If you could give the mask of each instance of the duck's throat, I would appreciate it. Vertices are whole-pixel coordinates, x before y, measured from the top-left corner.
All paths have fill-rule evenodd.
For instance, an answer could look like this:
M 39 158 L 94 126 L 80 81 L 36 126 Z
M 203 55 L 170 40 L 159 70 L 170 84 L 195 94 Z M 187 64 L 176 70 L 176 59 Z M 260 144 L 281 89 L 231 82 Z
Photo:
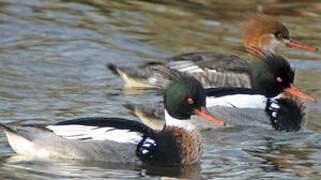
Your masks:
M 192 131 L 196 129 L 196 127 L 191 123 L 190 119 L 177 119 L 173 117 L 168 113 L 166 109 L 165 110 L 165 123 L 167 127 L 174 127 L 181 128 L 187 131 Z

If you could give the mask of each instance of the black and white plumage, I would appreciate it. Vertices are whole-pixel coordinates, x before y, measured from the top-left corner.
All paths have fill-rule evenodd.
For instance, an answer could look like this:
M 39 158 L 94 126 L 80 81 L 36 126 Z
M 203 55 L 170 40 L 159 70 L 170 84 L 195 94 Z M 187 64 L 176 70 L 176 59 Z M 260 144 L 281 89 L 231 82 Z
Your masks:
M 84 118 L 64 121 L 49 125 L 25 125 L 17 127 L 14 129 L 1 124 L 0 125 L 8 137 L 8 141 L 13 150 L 19 154 L 35 158 L 58 159 L 74 159 L 102 161 L 125 163 L 144 163 L 168 166 L 185 165 L 198 163 L 202 154 L 201 137 L 198 131 L 190 122 L 191 114 L 195 114 L 217 123 L 218 121 L 204 111 L 205 101 L 205 91 L 199 82 L 192 77 L 179 74 L 175 75 L 167 74 L 163 75 L 174 80 L 174 82 L 169 83 L 164 95 L 164 100 L 166 119 L 165 117 L 166 125 L 161 131 L 156 131 L 145 125 L 139 122 L 118 118 Z
M 175 136 L 170 131 L 166 132 L 157 132 L 145 125 L 135 121 L 129 121 L 124 119 L 114 118 L 84 118 L 65 121 L 51 125 L 46 126 L 34 125 L 26 125 L 15 128 L 14 130 L 4 125 L 0 125 L 7 135 L 9 143 L 13 150 L 19 154 L 35 158 L 58 159 L 73 159 L 115 162 L 120 163 L 142 163 L 140 162 L 162 165 L 173 165 L 180 164 L 181 159 L 179 146 L 176 142 Z M 175 149 L 176 151 L 165 153 L 168 149 Z
M 207 103 L 209 112 L 214 113 L 216 118 L 221 119 L 228 124 L 235 126 L 257 126 L 274 129 L 280 131 L 296 131 L 300 130 L 304 127 L 306 119 L 304 102 L 299 98 L 291 94 L 286 93 L 282 93 L 272 98 L 264 96 L 263 93 L 252 89 L 228 88 L 221 88 L 215 91 L 208 91 Z
M 273 98 L 269 98 L 265 96 L 260 92 L 252 89 L 240 88 L 212 88 L 210 89 L 206 89 L 207 93 L 206 104 L 207 110 L 217 118 L 225 122 L 229 126 L 255 126 L 282 131 L 297 131 L 303 128 L 306 120 L 305 113 L 305 105 L 300 99 L 290 94 L 283 93 Z M 126 105 L 125 107 L 131 111 L 141 119 L 145 123 L 156 129 L 161 128 L 164 116 L 161 112 L 162 111 L 159 105 Z M 192 117 L 191 121 L 198 129 L 205 130 L 217 127 L 197 117 Z
M 140 76 L 136 76 L 135 81 L 130 82 L 143 82 L 139 80 L 142 76 L 145 83 L 149 85 L 145 87 L 158 87 L 169 83 L 163 83 L 170 80 L 159 74 L 165 73 L 168 74 L 174 73 L 172 74 L 190 74 L 201 82 L 204 87 L 214 87 L 218 84 L 221 86 L 237 87 L 246 82 L 253 88 L 268 97 L 274 97 L 283 92 L 287 92 L 313 102 L 317 101 L 316 100 L 302 93 L 295 88 L 293 84 L 294 82 L 295 72 L 287 60 L 280 56 L 276 55 L 269 51 L 261 50 L 263 49 L 252 48 L 251 50 L 257 59 L 257 60 L 254 64 L 245 63 L 240 67 L 239 68 L 240 63 L 233 64 L 234 61 L 239 62 L 243 62 L 243 60 L 238 58 L 229 58 L 225 59 L 223 54 L 221 59 L 217 59 L 213 62 L 203 60 L 193 59 L 195 61 L 190 61 L 179 60 L 178 57 L 166 64 L 155 63 L 134 68 L 136 70 L 118 68 L 113 65 L 109 65 L 109 68 L 115 72 L 119 73 L 124 78 L 128 78 L 132 75 L 145 74 Z M 233 69 L 237 72 L 239 77 L 245 77 L 246 81 L 241 80 L 237 78 L 228 78 L 231 77 L 228 69 Z M 219 77 L 218 74 L 222 74 L 223 71 L 225 75 Z M 194 56 L 192 54 L 185 56 Z M 213 54 L 214 58 L 217 54 Z
M 270 101 L 267 102 L 266 111 L 272 118 L 271 121 L 273 128 L 280 131 L 297 131 L 302 130 L 306 123 L 306 113 L 305 111 L 306 107 L 302 100 L 295 96 L 290 94 L 285 94 L 287 95 L 280 96 L 269 102 Z
M 130 163 L 140 162 L 140 158 L 137 158 L 135 150 L 140 142 L 147 138 L 154 138 L 156 133 L 148 127 L 138 122 L 117 118 L 83 118 L 81 119 L 77 119 L 65 121 L 55 124 L 45 126 L 41 125 L 25 125 L 18 127 L 14 130 L 3 125 L 1 126 L 7 134 L 9 143 L 17 153 L 37 158 L 68 159 L 77 159 Z
M 121 143 L 129 143 L 138 144 L 143 138 L 145 136 L 152 134 L 152 131 L 148 128 L 145 127 L 145 126 L 134 121 L 129 121 L 125 119 L 117 118 L 82 118 L 84 119 L 79 119 L 59 122 L 59 123 L 52 125 L 44 126 L 55 134 L 63 137 L 67 139 L 80 140 L 96 140 L 98 141 L 109 140 Z

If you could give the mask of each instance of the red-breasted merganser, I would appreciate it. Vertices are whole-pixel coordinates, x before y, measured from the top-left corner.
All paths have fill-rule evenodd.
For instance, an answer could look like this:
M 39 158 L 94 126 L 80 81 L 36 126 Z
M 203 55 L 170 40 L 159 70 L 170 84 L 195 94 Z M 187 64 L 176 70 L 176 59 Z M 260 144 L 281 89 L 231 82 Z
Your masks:
M 250 74 L 252 65 L 250 61 L 246 60 L 234 55 L 215 53 L 217 52 L 193 52 L 169 58 L 162 62 L 150 62 L 140 66 L 132 68 L 118 67 L 113 64 L 108 64 L 109 69 L 116 74 L 121 76 L 126 82 L 126 88 L 152 88 L 159 85 L 162 82 L 154 75 L 160 70 L 175 70 L 188 73 L 192 75 L 202 83 L 205 88 L 218 87 L 245 87 L 250 88 L 252 84 L 250 80 Z M 310 51 L 317 51 L 317 48 L 312 48 L 295 43 L 290 39 L 289 30 L 281 23 L 273 18 L 264 16 L 255 18 L 245 29 L 243 39 L 244 45 L 251 53 L 253 49 L 259 49 L 268 50 L 272 52 L 280 45 L 298 48 Z M 255 55 L 251 55 L 251 59 L 256 60 Z
M 215 114 L 215 118 L 222 120 L 228 127 L 235 126 L 252 126 L 261 127 L 269 129 L 274 129 L 278 131 L 299 131 L 304 127 L 306 120 L 305 106 L 301 99 L 290 94 L 283 93 L 273 98 L 268 98 L 256 90 L 244 88 L 232 88 L 224 87 L 222 88 L 214 88 L 208 89 L 208 95 L 206 99 L 207 103 L 206 104 L 208 110 L 211 114 Z M 141 119 L 143 123 L 156 130 L 161 130 L 164 125 L 164 116 L 162 112 L 163 110 L 161 104 L 146 104 L 142 105 L 134 104 L 125 104 L 124 106 L 140 119 Z M 201 131 L 216 128 L 217 127 L 197 117 L 192 117 L 191 122 Z
M 229 125 L 256 125 L 272 127 L 278 130 L 295 131 L 300 130 L 305 121 L 304 110 L 305 108 L 303 102 L 299 99 L 294 97 L 294 95 L 316 102 L 314 101 L 316 100 L 293 89 L 294 71 L 285 59 L 270 52 L 266 51 L 261 51 L 259 54 L 255 69 L 251 74 L 252 81 L 254 86 L 258 86 L 264 88 L 259 91 L 254 89 L 229 87 L 217 88 L 212 88 L 206 89 L 207 95 L 206 102 L 206 106 L 210 111 Z M 160 110 L 142 105 L 138 106 L 127 105 L 126 107 L 134 111 L 134 113 L 142 119 L 145 124 L 152 124 L 153 128 L 157 129 L 162 126 L 162 121 L 156 120 L 158 119 Z M 209 127 L 209 125 L 195 121 L 198 127 L 203 126 L 201 129 Z M 284 94 L 284 92 L 291 93 L 293 94 Z
M 170 77 L 175 80 L 169 86 L 164 94 L 165 116 L 166 121 L 164 129 L 160 131 L 156 131 L 141 123 L 119 118 L 86 118 L 63 121 L 52 125 L 22 125 L 14 129 L 4 125 L 0 125 L 7 135 L 9 143 L 13 150 L 19 154 L 39 158 L 73 159 L 92 160 L 126 163 L 143 163 L 168 166 L 193 164 L 199 162 L 202 152 L 201 137 L 196 127 L 189 121 L 192 114 L 198 115 L 222 125 L 223 123 L 215 119 L 204 111 L 205 105 L 205 91 L 200 82 L 191 77 L 180 75 L 174 75 Z
M 315 99 L 304 94 L 295 88 L 293 84 L 294 82 L 295 71 L 288 62 L 287 60 L 280 56 L 274 54 L 268 51 L 256 49 L 252 49 L 255 51 L 255 55 L 257 59 L 250 67 L 249 78 L 251 81 L 251 85 L 253 89 L 259 91 L 263 94 L 268 97 L 273 97 L 277 96 L 280 92 L 287 92 L 310 101 L 312 102 L 316 102 Z M 154 77 L 160 81 L 155 86 L 161 86 L 167 83 L 164 83 L 164 78 L 158 75 L 155 70 Z M 171 70 L 166 72 L 170 73 L 173 72 L 182 73 L 175 70 Z M 166 71 L 165 69 L 161 70 Z

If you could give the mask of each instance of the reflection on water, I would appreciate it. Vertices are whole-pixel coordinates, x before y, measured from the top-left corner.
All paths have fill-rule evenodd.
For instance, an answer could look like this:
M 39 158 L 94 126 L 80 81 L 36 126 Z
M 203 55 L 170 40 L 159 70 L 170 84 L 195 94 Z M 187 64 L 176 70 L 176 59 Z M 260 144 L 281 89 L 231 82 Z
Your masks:
M 139 91 L 130 91 L 122 89 L 122 80 L 110 73 L 104 66 L 108 63 L 114 63 L 125 66 L 135 66 L 151 60 L 156 61 L 171 55 L 194 51 L 214 51 L 245 56 L 240 37 L 240 29 L 255 12 L 263 12 L 277 17 L 289 26 L 292 38 L 310 46 L 320 48 L 321 32 L 321 4 L 314 1 L 301 2 L 296 0 L 280 1 L 212 1 L 206 0 L 200 1 L 192 0 L 187 2 L 178 0 L 168 1 L 103 1 L 95 0 L 73 1 L 54 0 L 49 1 L 30 0 L 26 1 L 4 0 L 0 3 L 0 108 L 1 123 L 16 125 L 23 123 L 47 123 L 79 117 L 106 116 L 117 116 L 134 119 L 121 105 L 125 103 L 152 103 L 162 98 L 150 92 L 145 95 Z M 216 177 L 228 179 L 256 179 L 260 178 L 293 179 L 318 179 L 321 175 L 321 160 L 319 156 L 321 144 L 321 103 L 314 104 L 307 102 L 309 117 L 306 132 L 296 133 L 282 133 L 252 128 L 231 128 L 203 133 L 205 150 L 200 166 L 173 168 L 144 167 L 94 162 L 53 162 L 18 160 L 13 161 L 12 152 L 3 133 L 0 134 L 0 177 L 8 179 L 65 179 L 70 178 L 85 179 L 92 178 L 96 179 L 109 178 L 158 179 L 162 176 L 170 176 L 182 178 L 207 179 Z M 320 52 L 305 52 L 283 47 L 278 53 L 287 57 L 296 68 L 296 86 L 313 97 L 320 98 L 321 94 L 319 77 L 321 76 Z
M 61 162 L 57 161 L 55 162 L 41 161 L 26 159 L 22 157 L 15 157 L 15 156 L 8 159 L 4 166 L 3 171 L 7 172 L 13 176 L 11 177 L 18 177 L 30 179 L 46 177 L 51 179 L 55 178 L 58 179 L 77 178 L 81 179 L 92 178 L 102 178 L 106 177 L 111 178 L 122 178 L 139 177 L 139 170 L 136 171 L 137 167 L 130 165 L 110 164 L 99 162 L 89 162 L 69 161 Z
M 200 175 L 200 166 L 196 164 L 196 165 L 181 167 L 159 167 L 143 165 L 119 164 L 103 162 L 93 162 L 71 161 L 47 161 L 31 159 L 21 156 L 11 156 L 10 158 L 6 159 L 0 172 L 11 175 L 8 177 L 14 178 L 18 177 L 25 178 L 37 178 L 41 179 L 42 177 L 63 179 L 72 178 L 82 179 L 95 178 L 143 178 L 141 179 L 147 178 L 149 179 L 153 176 L 175 177 L 191 179 L 199 179 Z

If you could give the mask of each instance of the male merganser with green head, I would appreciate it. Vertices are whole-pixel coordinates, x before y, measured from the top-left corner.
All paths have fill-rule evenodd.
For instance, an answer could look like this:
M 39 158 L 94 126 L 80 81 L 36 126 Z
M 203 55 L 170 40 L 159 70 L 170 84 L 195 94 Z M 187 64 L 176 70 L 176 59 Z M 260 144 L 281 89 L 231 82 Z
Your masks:
M 232 87 L 212 88 L 206 89 L 206 107 L 214 116 L 230 125 L 245 126 L 263 126 L 273 128 L 277 130 L 294 131 L 300 130 L 305 125 L 305 108 L 304 104 L 298 97 L 306 99 L 315 102 L 316 100 L 296 90 L 293 85 L 294 77 L 294 71 L 285 59 L 270 52 L 261 50 L 256 52 L 258 60 L 253 65 L 251 76 L 253 89 Z M 149 105 L 126 105 L 127 108 L 131 110 L 142 119 L 144 123 L 149 125 L 156 129 L 162 128 L 162 121 L 158 120 L 163 118 L 158 107 L 153 108 Z M 201 129 L 208 129 L 211 125 L 202 121 L 197 118 L 192 118 L 193 123 Z
M 165 117 L 166 121 L 164 128 L 160 131 L 156 131 L 141 123 L 120 118 L 100 118 L 96 117 L 76 119 L 59 122 L 51 125 L 23 125 L 15 128 L 11 128 L 2 124 L 0 126 L 4 131 L 7 136 L 9 144 L 15 152 L 21 155 L 30 156 L 36 158 L 59 159 L 72 159 L 106 161 L 121 163 L 144 163 L 167 166 L 184 165 L 193 164 L 199 162 L 202 154 L 202 150 L 201 137 L 198 130 L 190 121 L 191 116 L 194 114 L 205 118 L 221 125 L 225 123 L 218 121 L 204 111 L 206 102 L 205 91 L 199 81 L 191 77 L 180 74 L 171 76 L 172 80 L 164 94 Z

